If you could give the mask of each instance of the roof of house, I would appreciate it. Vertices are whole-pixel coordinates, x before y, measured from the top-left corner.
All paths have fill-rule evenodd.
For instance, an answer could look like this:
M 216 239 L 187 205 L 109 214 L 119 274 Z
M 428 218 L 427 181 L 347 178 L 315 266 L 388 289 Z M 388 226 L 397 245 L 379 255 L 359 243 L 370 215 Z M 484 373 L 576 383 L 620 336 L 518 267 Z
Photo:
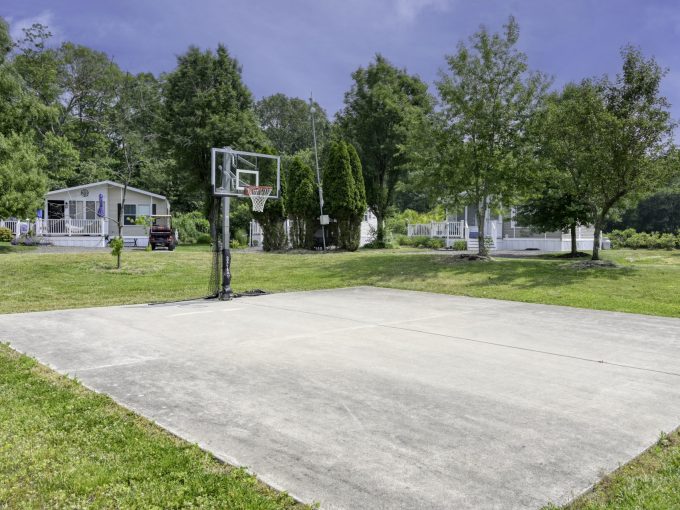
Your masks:
M 119 183 L 113 181 L 105 180 L 96 182 L 72 187 L 54 190 L 47 193 L 48 196 L 55 193 L 72 191 L 90 187 L 98 186 L 103 185 L 109 185 L 117 187 L 123 189 L 125 186 Z M 129 186 L 126 186 L 128 190 L 143 194 L 165 200 L 168 199 L 163 195 L 157 194 L 147 191 Z

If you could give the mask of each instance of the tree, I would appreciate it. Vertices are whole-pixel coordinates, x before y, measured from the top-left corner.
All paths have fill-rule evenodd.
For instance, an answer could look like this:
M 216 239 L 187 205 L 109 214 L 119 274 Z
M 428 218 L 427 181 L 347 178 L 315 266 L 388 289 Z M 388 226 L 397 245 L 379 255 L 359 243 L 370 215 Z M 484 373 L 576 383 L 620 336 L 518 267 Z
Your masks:
M 665 73 L 653 59 L 645 59 L 638 50 L 628 47 L 622 51 L 623 71 L 613 82 L 608 79 L 586 80 L 578 85 L 567 85 L 558 101 L 549 106 L 547 114 L 545 146 L 551 160 L 570 174 L 572 192 L 586 202 L 590 209 L 594 230 L 593 260 L 598 260 L 601 232 L 611 212 L 627 198 L 650 192 L 669 182 L 671 175 L 677 172 L 673 156 L 672 132 L 675 125 L 670 118 L 668 101 L 659 94 L 660 81 Z
M 366 193 L 361 162 L 358 154 L 353 145 L 347 143 L 347 147 L 352 174 L 354 191 L 353 210 L 349 220 L 350 238 L 348 249 L 353 252 L 359 247 L 361 239 L 361 224 L 367 208 Z
M 229 146 L 242 150 L 253 150 L 264 146 L 265 141 L 256 121 L 251 93 L 242 81 L 241 68 L 237 61 L 229 55 L 227 48 L 220 44 L 215 52 L 209 50 L 203 51 L 191 46 L 186 53 L 178 57 L 177 67 L 164 78 L 163 89 L 164 100 L 162 136 L 164 145 L 174 161 L 177 178 L 178 193 L 185 202 L 209 204 L 208 218 L 214 223 L 215 209 L 211 195 L 210 180 L 210 148 Z
M 531 226 L 542 232 L 569 229 L 571 240 L 571 253 L 572 257 L 578 256 L 577 243 L 577 234 L 576 230 L 579 225 L 588 225 L 591 220 L 591 209 L 580 197 L 575 196 L 553 181 L 546 183 L 539 194 L 533 197 L 523 200 L 522 204 L 516 208 L 516 221 L 523 225 Z
M 263 233 L 263 251 L 277 251 L 286 249 L 288 245 L 288 241 L 285 228 L 285 221 L 287 216 L 286 205 L 288 201 L 288 190 L 285 173 L 282 172 L 280 178 L 280 199 L 268 199 L 265 204 L 263 212 L 253 212 L 253 216 L 262 227 Z M 271 182 L 275 181 L 276 163 L 272 160 L 268 159 L 261 162 L 258 169 L 260 173 L 260 178 L 262 182 Z M 263 153 L 271 154 L 274 152 L 272 148 L 264 148 Z
M 623 70 L 612 83 L 605 79 L 601 85 L 605 109 L 599 126 L 605 130 L 594 134 L 599 145 L 604 144 L 603 150 L 597 152 L 602 156 L 596 165 L 585 169 L 585 179 L 588 184 L 588 196 L 594 216 L 594 233 L 593 260 L 599 260 L 599 248 L 601 232 L 611 210 L 627 196 L 652 191 L 667 183 L 672 173 L 677 173 L 673 157 L 673 130 L 675 125 L 670 116 L 670 106 L 666 98 L 660 95 L 660 82 L 666 73 L 653 58 L 645 59 L 638 49 L 627 47 L 622 50 Z
M 325 211 L 337 222 L 335 226 L 337 233 L 338 247 L 354 252 L 358 248 L 357 223 L 360 229 L 361 216 L 365 210 L 365 202 L 361 203 L 362 193 L 358 188 L 353 172 L 360 172 L 361 168 L 358 158 L 354 161 L 354 168 L 349 144 L 341 140 L 330 142 L 324 158 L 323 184 L 324 188 Z
M 4 63 L 6 57 L 11 51 L 13 46 L 13 42 L 10 33 L 9 26 L 4 18 L 0 17 L 0 66 Z
M 310 104 L 302 99 L 289 97 L 279 93 L 262 99 L 256 103 L 255 110 L 261 127 L 267 137 L 280 154 L 292 155 L 301 150 L 313 147 Z M 330 131 L 330 125 L 325 111 L 314 101 L 317 142 L 321 145 L 325 143 Z
M 26 218 L 34 216 L 38 208 L 42 206 L 46 190 L 46 179 L 42 171 L 46 163 L 45 158 L 38 152 L 37 148 L 29 135 L 15 133 L 7 136 L 0 134 L 0 217 L 6 218 L 11 217 Z
M 288 170 L 288 192 L 286 200 L 286 208 L 291 220 L 290 239 L 292 246 L 296 248 L 312 249 L 314 245 L 314 235 L 318 222 L 319 208 L 314 171 L 298 156 L 294 156 L 287 166 Z
M 447 56 L 448 74 L 443 72 L 440 79 L 436 84 L 442 103 L 441 113 L 432 119 L 424 132 L 431 140 L 421 140 L 420 156 L 427 167 L 426 184 L 433 195 L 453 203 L 463 200 L 475 207 L 479 232 L 479 255 L 486 255 L 488 247 L 484 241 L 486 214 L 490 207 L 512 202 L 519 192 L 529 185 L 533 179 L 535 145 L 531 139 L 528 124 L 539 105 L 547 84 L 546 78 L 537 73 L 529 73 L 525 55 L 515 48 L 519 37 L 519 26 L 511 16 L 502 34 L 491 34 L 483 26 L 470 40 L 470 48 L 460 42 L 456 54 Z
M 344 108 L 337 116 L 338 127 L 343 136 L 355 146 L 362 161 L 367 203 L 378 219 L 377 244 L 384 245 L 385 234 L 384 223 L 394 199 L 395 187 L 406 171 L 407 158 L 402 149 L 409 135 L 409 129 L 416 120 L 432 110 L 432 101 L 427 91 L 427 86 L 416 76 L 409 75 L 405 70 L 396 68 L 379 53 L 367 68 L 360 68 L 351 75 L 354 81 L 351 89 L 345 94 Z

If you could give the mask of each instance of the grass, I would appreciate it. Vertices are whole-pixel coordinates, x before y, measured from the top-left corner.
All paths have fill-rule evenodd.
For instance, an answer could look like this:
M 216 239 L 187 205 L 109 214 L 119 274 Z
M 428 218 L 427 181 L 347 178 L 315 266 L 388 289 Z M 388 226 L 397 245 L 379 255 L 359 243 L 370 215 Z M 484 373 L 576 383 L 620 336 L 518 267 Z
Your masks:
M 379 251 L 368 250 L 355 253 L 276 254 L 233 252 L 233 287 L 237 292 L 257 288 L 272 292 L 319 289 L 358 285 L 369 285 L 452 294 L 667 316 L 680 317 L 680 252 L 618 250 L 605 252 L 603 256 L 621 265 L 620 269 L 596 269 L 578 270 L 567 267 L 571 262 L 555 257 L 501 259 L 480 263 L 455 262 L 451 256 L 403 250 Z M 29 251 L 0 254 L 0 311 L 4 313 L 90 306 L 125 304 L 199 297 L 207 294 L 211 253 L 207 247 L 190 247 L 171 252 L 128 251 L 124 253 L 122 271 L 113 269 L 113 258 L 107 252 L 43 254 Z
M 658 442 L 638 457 L 604 478 L 590 491 L 564 507 L 547 506 L 545 510 L 556 510 L 560 508 L 566 510 L 667 510 L 680 508 L 680 429 L 668 435 L 662 434 Z
M 175 437 L 146 420 L 120 407 L 109 398 L 86 389 L 77 382 L 59 375 L 0 343 L 0 508 L 24 509 L 43 508 L 119 508 L 172 509 L 187 508 L 216 509 L 289 510 L 305 508 L 284 494 L 275 492 L 244 471 L 221 463 L 197 447 Z
M 8 242 L 0 242 L 0 255 L 11 253 L 23 252 L 35 250 L 35 247 L 31 246 L 25 246 L 21 245 L 15 246 Z

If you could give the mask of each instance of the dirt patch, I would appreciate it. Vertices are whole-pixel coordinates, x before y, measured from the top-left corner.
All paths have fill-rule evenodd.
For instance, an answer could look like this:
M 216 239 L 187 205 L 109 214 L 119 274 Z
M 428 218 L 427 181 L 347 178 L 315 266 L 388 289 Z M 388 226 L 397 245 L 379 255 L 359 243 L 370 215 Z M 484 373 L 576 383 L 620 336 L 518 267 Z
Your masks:
M 477 254 L 465 253 L 460 254 L 450 255 L 444 257 L 440 257 L 440 262 L 449 263 L 472 262 L 488 262 L 494 260 L 488 256 L 481 256 Z
M 602 268 L 609 269 L 618 269 L 622 267 L 618 265 L 611 261 L 603 260 L 584 260 L 580 261 L 562 265 L 564 268 L 581 270 L 582 269 Z
M 571 252 L 567 253 L 561 254 L 556 256 L 556 258 L 565 259 L 569 259 L 586 258 L 591 256 L 590 254 L 583 252 L 578 252 L 574 255 L 572 255 Z

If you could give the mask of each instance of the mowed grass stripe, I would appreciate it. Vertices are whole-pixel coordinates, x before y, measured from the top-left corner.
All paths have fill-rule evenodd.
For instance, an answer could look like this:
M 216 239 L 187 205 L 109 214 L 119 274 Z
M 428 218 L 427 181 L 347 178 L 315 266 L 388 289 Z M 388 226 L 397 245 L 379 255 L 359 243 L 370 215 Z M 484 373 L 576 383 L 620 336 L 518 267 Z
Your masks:
M 361 285 L 370 285 L 451 294 L 676 317 L 680 317 L 680 252 L 619 250 L 605 252 L 603 256 L 622 265 L 619 269 L 593 269 L 579 270 L 567 267 L 571 262 L 556 258 L 496 259 L 490 262 L 476 263 L 454 262 L 449 255 L 367 250 L 354 253 L 277 254 L 233 252 L 233 286 L 236 292 L 257 288 L 272 292 L 298 291 Z M 206 247 L 164 252 L 129 251 L 124 254 L 124 268 L 120 271 L 113 269 L 113 258 L 106 252 L 41 254 L 33 252 L 4 253 L 0 258 L 0 312 L 7 313 L 81 307 L 127 304 L 200 297 L 207 293 L 211 255 Z

